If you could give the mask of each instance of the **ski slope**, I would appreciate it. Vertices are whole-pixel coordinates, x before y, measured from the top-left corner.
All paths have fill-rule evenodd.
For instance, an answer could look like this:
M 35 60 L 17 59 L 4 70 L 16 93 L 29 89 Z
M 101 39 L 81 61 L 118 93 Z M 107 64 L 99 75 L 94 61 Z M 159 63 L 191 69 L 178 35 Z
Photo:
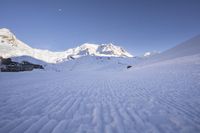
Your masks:
M 107 57 L 87 56 L 56 64 L 45 64 L 45 70 L 35 70 L 30 72 L 6 73 L 0 73 L 0 133 L 199 133 L 200 131 L 200 45 L 200 36 L 196 37 L 162 53 L 146 58 L 121 58 Z M 42 62 L 29 57 L 24 56 L 17 58 L 12 58 L 16 61 L 21 61 L 21 59 L 26 59 L 38 62 Z M 132 66 L 130 69 L 127 69 L 128 64 Z
M 50 70 L 48 71 L 40 71 L 13 73 L 0 73 L 0 133 L 84 133 L 152 133 L 180 133 L 196 133 L 200 132 L 200 59 L 200 54 L 196 54 L 190 56 L 182 57 L 157 63 L 141 66 L 135 65 L 132 69 L 127 69 L 118 64 L 120 69 L 116 69 L 115 60 L 111 63 L 103 63 L 98 65 L 99 69 L 90 69 L 87 67 L 96 68 L 96 63 L 84 63 L 86 60 L 94 62 L 93 59 L 85 57 L 84 62 L 79 61 L 73 70 L 57 71 Z M 105 69 L 110 67 L 113 66 L 113 69 Z

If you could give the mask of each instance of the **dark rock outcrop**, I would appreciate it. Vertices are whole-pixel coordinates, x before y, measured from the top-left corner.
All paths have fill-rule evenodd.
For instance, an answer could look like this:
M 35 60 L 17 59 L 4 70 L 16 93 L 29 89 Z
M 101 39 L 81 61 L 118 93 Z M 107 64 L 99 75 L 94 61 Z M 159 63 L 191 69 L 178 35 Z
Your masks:
M 129 65 L 128 64 L 127 69 L 129 69 L 133 66 Z
M 20 63 L 12 61 L 11 58 L 7 58 L 5 59 L 1 57 L 0 59 L 1 61 L 1 67 L 2 65 L 1 70 L 1 72 L 12 72 L 27 71 L 32 71 L 34 69 L 44 69 L 44 67 L 42 65 L 36 64 L 31 63 L 27 61 L 23 61 Z

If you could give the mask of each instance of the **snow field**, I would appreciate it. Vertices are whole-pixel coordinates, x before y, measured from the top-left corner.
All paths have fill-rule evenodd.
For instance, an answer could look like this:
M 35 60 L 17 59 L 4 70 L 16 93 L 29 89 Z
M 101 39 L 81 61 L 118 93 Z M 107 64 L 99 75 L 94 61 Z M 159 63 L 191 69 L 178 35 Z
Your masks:
M 188 133 L 192 132 L 196 133 L 200 131 L 200 69 L 200 59 L 198 54 L 197 56 L 185 57 L 151 65 L 142 67 L 136 67 L 133 69 L 114 72 L 109 70 L 95 71 L 79 71 L 75 69 L 72 71 L 54 72 L 50 71 L 39 71 L 16 73 L 0 73 L 0 132 L 5 133 L 44 133 L 75 133 L 80 133 L 84 132 L 91 133 L 136 133 L 151 132 L 155 133 L 166 132 L 183 132 Z

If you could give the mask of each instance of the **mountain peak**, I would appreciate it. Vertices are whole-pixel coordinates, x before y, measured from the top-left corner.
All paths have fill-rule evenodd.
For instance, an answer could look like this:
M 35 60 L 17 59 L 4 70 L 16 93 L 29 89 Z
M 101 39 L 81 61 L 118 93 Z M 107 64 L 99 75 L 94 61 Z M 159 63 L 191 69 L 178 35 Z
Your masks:
M 149 52 L 145 52 L 143 56 L 145 57 L 149 57 L 159 54 L 161 52 L 155 51 L 151 51 L 153 52 L 147 51 Z
M 10 43 L 14 44 L 16 39 L 16 38 L 12 32 L 8 29 L 4 28 L 0 29 L 0 37 L 5 41 L 8 43 Z
M 81 56 L 85 55 L 98 56 L 105 56 L 122 57 L 134 57 L 122 48 L 111 43 L 107 44 L 95 44 L 85 43 L 73 49 L 74 52 L 78 55 L 83 55 Z
M 80 47 L 85 48 L 92 48 L 100 46 L 97 44 L 85 43 L 81 45 L 80 46 Z
M 11 33 L 11 31 L 9 29 L 5 28 L 1 28 L 0 31 L 3 32 Z
M 134 57 L 122 48 L 111 43 L 107 44 L 103 44 L 99 45 L 97 44 L 85 43 L 77 47 L 69 49 L 65 51 L 61 52 L 54 52 L 45 50 L 35 49 L 32 48 L 26 44 L 17 39 L 13 33 L 8 29 L 4 28 L 0 29 L 0 56 L 1 56 L 5 58 L 16 56 L 28 56 L 50 63 L 54 63 L 70 59 L 70 57 L 78 58 L 84 56 L 90 55 L 91 56 L 100 56 L 119 57 Z
M 17 39 L 15 35 L 8 29 L 7 28 L 3 28 L 1 29 L 0 30 L 0 37 L 1 43 L 8 44 L 6 45 L 11 45 L 13 47 L 19 47 L 24 49 L 29 48 L 31 48 L 29 46 Z
M 7 28 L 3 28 L 1 29 L 0 30 L 0 37 L 3 38 L 11 38 L 16 39 L 15 35 L 8 29 Z

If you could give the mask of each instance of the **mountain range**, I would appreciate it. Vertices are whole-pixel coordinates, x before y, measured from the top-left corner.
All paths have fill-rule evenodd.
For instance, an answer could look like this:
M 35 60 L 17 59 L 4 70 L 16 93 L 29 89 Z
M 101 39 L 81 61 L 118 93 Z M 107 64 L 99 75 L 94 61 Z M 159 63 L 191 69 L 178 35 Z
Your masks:
M 53 52 L 48 50 L 44 50 L 33 48 L 18 39 L 9 29 L 3 28 L 1 29 L 0 30 L 0 55 L 4 58 L 14 57 L 23 56 L 29 56 L 42 61 L 49 63 L 56 63 L 80 57 L 89 55 L 92 56 L 98 56 L 117 57 L 134 57 L 124 49 L 111 43 L 109 44 L 100 44 L 102 45 L 95 44 L 85 43 L 77 47 L 69 49 L 65 51 L 61 52 Z

